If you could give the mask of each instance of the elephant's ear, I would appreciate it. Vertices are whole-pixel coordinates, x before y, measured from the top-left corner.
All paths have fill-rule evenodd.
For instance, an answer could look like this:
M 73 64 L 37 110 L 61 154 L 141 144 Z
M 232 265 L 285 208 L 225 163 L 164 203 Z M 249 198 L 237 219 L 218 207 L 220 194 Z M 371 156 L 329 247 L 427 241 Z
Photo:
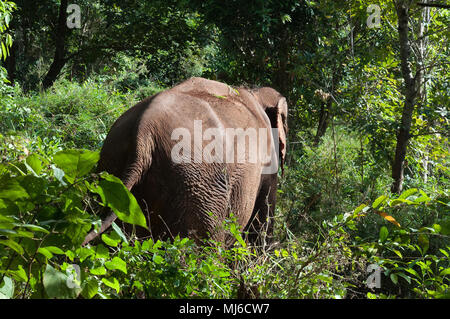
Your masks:
M 286 154 L 286 142 L 287 112 L 287 103 L 284 97 L 278 101 L 276 108 L 276 127 L 278 131 L 279 145 L 279 153 L 281 160 L 280 166 L 281 166 L 282 175 L 284 175 L 284 165 Z

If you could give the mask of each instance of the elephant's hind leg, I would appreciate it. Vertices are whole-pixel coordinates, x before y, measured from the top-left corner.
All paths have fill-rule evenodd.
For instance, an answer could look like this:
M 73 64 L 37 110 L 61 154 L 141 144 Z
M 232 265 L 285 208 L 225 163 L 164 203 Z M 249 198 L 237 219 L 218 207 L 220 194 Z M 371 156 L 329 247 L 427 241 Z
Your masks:
M 250 244 L 262 246 L 272 241 L 273 229 L 273 219 L 276 201 L 276 176 L 269 175 L 262 184 L 256 200 L 252 216 L 244 231 L 248 233 L 248 240 Z

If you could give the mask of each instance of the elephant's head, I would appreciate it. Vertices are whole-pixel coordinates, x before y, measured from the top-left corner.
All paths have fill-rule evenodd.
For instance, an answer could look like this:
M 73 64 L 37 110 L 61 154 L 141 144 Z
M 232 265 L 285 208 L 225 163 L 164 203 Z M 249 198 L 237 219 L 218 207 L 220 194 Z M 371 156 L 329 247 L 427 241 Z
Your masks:
M 278 128 L 279 146 L 279 155 L 281 159 L 280 165 L 283 173 L 283 167 L 285 159 L 286 153 L 286 138 L 288 129 L 287 118 L 288 112 L 288 108 L 286 100 L 280 93 L 273 89 L 269 87 L 265 87 L 253 90 L 252 93 L 261 105 L 269 118 L 271 123 L 272 128 Z

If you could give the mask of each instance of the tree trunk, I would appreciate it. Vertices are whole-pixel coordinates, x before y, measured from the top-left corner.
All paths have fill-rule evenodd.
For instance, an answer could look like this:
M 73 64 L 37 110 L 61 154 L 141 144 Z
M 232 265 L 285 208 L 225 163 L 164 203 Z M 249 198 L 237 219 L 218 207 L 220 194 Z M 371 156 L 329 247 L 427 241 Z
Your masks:
M 17 43 L 15 42 L 14 41 L 10 49 L 10 55 L 6 58 L 5 65 L 6 63 L 7 76 L 11 86 L 14 86 L 14 84 L 16 73 L 16 59 Z
M 398 1 L 396 8 L 398 19 L 398 26 L 400 50 L 401 68 L 402 75 L 405 83 L 405 99 L 401 121 L 397 136 L 397 142 L 395 152 L 395 156 L 392 168 L 392 177 L 394 180 L 391 190 L 394 193 L 401 193 L 402 189 L 404 165 L 407 147 L 410 136 L 410 131 L 417 92 L 416 87 L 416 79 L 412 74 L 412 72 L 409 59 L 411 54 L 411 45 L 408 36 L 408 29 L 409 9 L 405 1 Z
M 314 140 L 314 146 L 318 146 L 321 139 L 325 133 L 328 127 L 330 120 L 330 111 L 332 103 L 331 97 L 326 100 L 328 101 L 322 103 L 319 116 L 319 120 L 317 129 L 316 134 Z
M 66 25 L 67 21 L 67 12 L 68 0 L 61 0 L 59 11 L 58 20 L 55 33 L 55 53 L 53 61 L 50 67 L 48 72 L 44 78 L 42 84 L 44 90 L 45 90 L 52 86 L 67 61 L 65 57 L 66 54 L 65 49 L 65 42 L 68 29 Z

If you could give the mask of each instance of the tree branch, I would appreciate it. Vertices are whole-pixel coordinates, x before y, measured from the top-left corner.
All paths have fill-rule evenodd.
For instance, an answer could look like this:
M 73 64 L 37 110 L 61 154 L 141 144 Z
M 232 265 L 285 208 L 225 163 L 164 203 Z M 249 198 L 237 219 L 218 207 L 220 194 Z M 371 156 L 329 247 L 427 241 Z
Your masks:
M 417 5 L 425 7 L 430 7 L 441 8 L 450 9 L 450 5 L 446 4 L 438 3 L 424 3 L 420 2 L 418 3 L 417 4 Z

